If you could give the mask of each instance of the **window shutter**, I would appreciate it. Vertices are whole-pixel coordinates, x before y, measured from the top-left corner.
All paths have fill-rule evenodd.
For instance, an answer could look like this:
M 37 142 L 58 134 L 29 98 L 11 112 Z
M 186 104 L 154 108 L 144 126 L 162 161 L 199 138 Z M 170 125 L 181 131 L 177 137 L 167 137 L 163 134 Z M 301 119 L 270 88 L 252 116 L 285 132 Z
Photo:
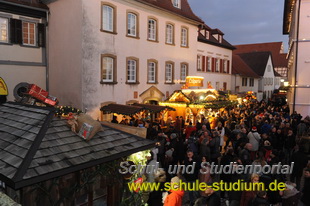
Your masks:
M 229 75 L 230 71 L 230 62 L 231 61 L 227 60 L 227 72 Z
M 202 56 L 202 71 L 205 71 L 205 56 Z
M 46 40 L 45 36 L 46 38 L 45 31 L 45 25 L 40 23 L 36 26 L 38 26 L 38 41 L 37 43 L 39 47 L 45 47 L 46 45 Z
M 212 72 L 215 72 L 215 65 L 216 61 L 215 63 L 215 58 L 212 57 Z
M 223 73 L 223 59 L 220 59 L 220 73 Z
M 22 21 L 17 19 L 11 19 L 10 22 L 10 35 L 11 43 L 16 44 L 22 44 Z

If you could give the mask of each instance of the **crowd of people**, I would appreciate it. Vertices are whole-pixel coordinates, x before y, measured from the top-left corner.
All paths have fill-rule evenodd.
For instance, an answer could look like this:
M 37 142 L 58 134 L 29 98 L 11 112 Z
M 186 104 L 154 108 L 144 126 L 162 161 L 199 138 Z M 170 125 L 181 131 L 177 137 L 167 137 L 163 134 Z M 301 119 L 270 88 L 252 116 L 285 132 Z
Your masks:
M 234 206 L 295 205 L 302 204 L 306 206 L 310 205 L 310 174 L 309 153 L 309 134 L 310 120 L 309 116 L 304 118 L 295 112 L 291 116 L 288 105 L 276 106 L 262 101 L 245 103 L 236 107 L 223 110 L 213 117 L 202 117 L 200 122 L 186 122 L 182 117 L 170 118 L 165 122 L 159 120 L 151 122 L 139 122 L 140 126 L 147 125 L 147 138 L 156 141 L 157 147 L 152 150 L 152 154 L 147 163 L 153 165 L 155 161 L 160 163 L 165 172 L 166 180 L 176 182 L 176 178 L 192 184 L 197 180 L 204 182 L 210 185 L 221 180 L 227 183 L 236 182 L 242 179 L 247 182 L 263 182 L 267 189 L 269 184 L 275 180 L 279 182 L 285 182 L 286 187 L 284 191 L 215 191 L 211 188 L 201 191 L 189 191 L 186 199 L 183 192 L 170 191 L 173 198 L 166 197 L 166 201 L 161 201 L 162 191 L 154 191 L 149 194 L 148 205 L 197 205 L 219 206 L 224 205 Z M 274 165 L 279 163 L 289 165 L 294 162 L 293 170 L 290 175 L 273 173 L 267 174 L 258 173 L 246 174 L 212 174 L 202 170 L 206 168 L 200 168 L 202 161 L 222 165 L 228 165 L 232 163 L 238 165 Z M 178 165 L 192 166 L 196 161 L 194 172 L 173 174 L 169 171 L 169 166 Z M 155 173 L 155 178 L 147 178 L 149 182 L 158 181 Z M 171 199 L 178 200 L 177 202 L 171 203 Z

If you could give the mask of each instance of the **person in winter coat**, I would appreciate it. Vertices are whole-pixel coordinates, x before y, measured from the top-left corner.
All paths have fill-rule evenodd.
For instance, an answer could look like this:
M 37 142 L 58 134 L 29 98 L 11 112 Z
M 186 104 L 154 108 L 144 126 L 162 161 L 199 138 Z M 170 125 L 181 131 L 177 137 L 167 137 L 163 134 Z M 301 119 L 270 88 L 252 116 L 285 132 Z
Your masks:
M 267 193 L 264 191 L 259 191 L 256 196 L 252 202 L 251 206 L 268 206 L 271 204 L 268 201 L 267 197 Z
M 222 148 L 224 144 L 225 129 L 220 121 L 219 123 L 218 121 L 218 124 L 216 128 L 214 129 L 219 133 L 220 137 L 220 153 L 222 150 Z
M 210 187 L 211 188 L 207 188 L 204 192 L 204 195 L 200 198 L 195 201 L 195 205 L 193 206 L 220 206 L 221 204 L 221 200 L 219 195 Z
M 256 127 L 252 127 L 252 130 L 249 132 L 247 136 L 249 140 L 249 143 L 252 144 L 251 156 L 251 160 L 255 160 L 254 159 L 256 156 L 256 154 L 259 148 L 259 145 L 261 138 L 260 134 L 257 132 L 257 128 Z
M 164 206 L 181 206 L 182 204 L 182 199 L 184 195 L 184 191 L 180 190 L 179 187 L 181 180 L 176 176 L 171 179 L 171 187 L 170 194 L 165 198 L 164 202 Z
M 301 144 L 299 147 L 299 150 L 292 155 L 292 162 L 294 162 L 293 172 L 292 172 L 290 180 L 296 183 L 296 187 L 299 191 L 300 188 L 301 178 L 302 177 L 304 168 L 307 166 L 308 160 L 307 154 L 304 152 L 304 148 Z
M 213 137 L 210 141 L 209 146 L 210 146 L 210 150 L 211 162 L 215 162 L 213 163 L 218 164 L 218 158 L 221 156 L 220 151 L 220 137 L 217 131 L 213 131 Z
M 246 191 L 246 190 L 242 192 L 241 200 L 240 202 L 240 206 L 248 206 L 253 200 L 256 196 L 257 191 L 252 191 L 254 190 Z M 251 179 L 251 183 L 258 183 L 259 181 L 259 175 L 257 174 L 252 174 Z
M 309 196 L 310 192 L 310 168 L 309 168 L 305 170 L 304 175 L 305 179 L 304 184 L 304 186 L 302 190 L 303 196 L 302 194 L 301 200 L 302 202 L 305 206 L 310 205 L 310 194 Z

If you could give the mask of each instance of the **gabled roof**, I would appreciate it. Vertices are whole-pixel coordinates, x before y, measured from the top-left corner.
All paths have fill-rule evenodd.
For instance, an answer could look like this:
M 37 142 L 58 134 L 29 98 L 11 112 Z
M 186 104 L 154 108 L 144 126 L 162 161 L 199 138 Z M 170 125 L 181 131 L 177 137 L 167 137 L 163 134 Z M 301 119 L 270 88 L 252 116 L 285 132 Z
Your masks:
M 260 76 L 255 73 L 241 58 L 239 55 L 233 55 L 232 58 L 232 74 L 239 74 L 237 75 L 248 77 L 259 78 Z
M 182 16 L 187 18 L 198 22 L 203 23 L 203 20 L 202 20 L 194 14 L 187 0 L 180 0 L 181 2 L 181 8 L 175 8 L 173 5 L 171 0 L 136 0 L 136 1 L 150 5 L 153 7 L 157 7 L 173 13 L 177 15 Z
M 213 34 L 217 34 L 224 35 L 224 33 L 220 30 L 217 28 L 216 29 L 212 29 L 211 33 Z
M 54 108 L 48 108 L 29 106 L 12 103 L 6 103 L 0 106 L 0 180 L 4 182 L 13 189 L 17 189 L 77 171 L 95 166 L 110 161 L 115 160 L 139 151 L 154 147 L 154 142 L 146 139 L 104 126 L 102 131 L 98 132 L 90 141 L 85 141 L 71 130 L 67 125 L 66 120 L 64 120 L 54 117 Z
M 223 38 L 222 41 L 222 43 L 218 43 L 220 42 L 211 35 L 209 37 L 209 39 L 208 39 L 203 35 L 199 32 L 198 35 L 198 41 L 200 42 L 209 44 L 225 48 L 232 50 L 233 50 L 236 48 L 233 46 L 227 41 Z
M 264 76 L 265 71 L 268 60 L 271 55 L 271 53 L 269 52 L 252 52 L 250 53 L 246 53 L 238 54 L 243 61 L 258 75 L 262 77 L 263 76 Z
M 259 52 L 271 52 L 272 54 L 273 61 L 274 65 L 274 67 L 287 67 L 288 63 L 288 61 L 286 58 L 287 53 L 282 53 L 282 42 L 270 42 L 268 43 L 260 43 L 252 44 L 234 45 L 236 48 L 237 49 L 233 52 L 236 54 L 242 53 Z

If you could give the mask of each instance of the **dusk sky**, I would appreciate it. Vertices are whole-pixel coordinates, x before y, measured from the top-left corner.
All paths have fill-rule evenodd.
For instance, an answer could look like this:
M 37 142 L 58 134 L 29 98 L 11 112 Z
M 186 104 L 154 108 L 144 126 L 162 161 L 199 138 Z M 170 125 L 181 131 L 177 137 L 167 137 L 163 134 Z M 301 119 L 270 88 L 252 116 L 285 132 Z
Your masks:
M 288 35 L 283 35 L 282 32 L 284 0 L 188 0 L 194 13 L 203 20 L 206 24 L 212 28 L 218 28 L 225 34 L 224 38 L 233 45 L 240 44 L 260 43 L 267 42 L 282 42 L 286 51 L 287 49 Z

